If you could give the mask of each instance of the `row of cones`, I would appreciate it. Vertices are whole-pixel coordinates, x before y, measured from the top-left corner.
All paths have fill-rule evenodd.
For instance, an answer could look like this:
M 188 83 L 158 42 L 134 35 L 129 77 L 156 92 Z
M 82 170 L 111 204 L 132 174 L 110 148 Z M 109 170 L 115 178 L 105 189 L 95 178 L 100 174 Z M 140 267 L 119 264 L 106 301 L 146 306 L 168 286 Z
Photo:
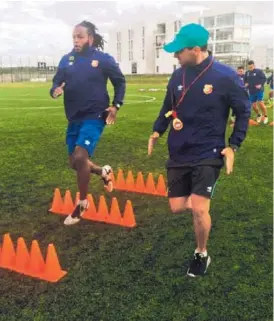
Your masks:
M 14 271 L 29 276 L 51 282 L 56 282 L 68 273 L 62 270 L 60 266 L 57 254 L 55 248 L 53 244 L 49 244 L 47 249 L 46 260 L 43 258 L 38 242 L 35 240 L 32 241 L 30 252 L 29 252 L 25 241 L 22 237 L 18 238 L 17 242 L 16 251 L 13 244 L 13 243 L 9 234 L 4 234 L 3 240 L 2 247 L 0 247 L 0 267 Z
M 83 216 L 84 219 L 111 224 L 119 225 L 125 227 L 136 227 L 136 222 L 131 201 L 127 200 L 124 211 L 122 216 L 120 209 L 117 199 L 113 197 L 111 205 L 110 212 L 104 196 L 101 196 L 99 200 L 98 209 L 96 208 L 92 194 L 88 194 L 87 198 L 89 202 L 89 207 Z M 73 204 L 71 193 L 69 190 L 66 191 L 63 199 L 59 188 L 56 188 L 54 194 L 52 206 L 50 212 L 55 214 L 68 215 L 72 213 L 79 200 L 79 193 L 76 194 L 75 202 Z
M 131 192 L 135 192 L 145 194 L 161 196 L 167 197 L 167 191 L 165 181 L 163 175 L 159 175 L 158 180 L 156 185 L 152 173 L 149 173 L 145 184 L 144 175 L 140 172 L 138 172 L 137 177 L 135 182 L 132 171 L 129 171 L 126 178 L 126 180 L 122 169 L 119 169 L 116 179 L 113 174 L 114 188 L 117 190 Z

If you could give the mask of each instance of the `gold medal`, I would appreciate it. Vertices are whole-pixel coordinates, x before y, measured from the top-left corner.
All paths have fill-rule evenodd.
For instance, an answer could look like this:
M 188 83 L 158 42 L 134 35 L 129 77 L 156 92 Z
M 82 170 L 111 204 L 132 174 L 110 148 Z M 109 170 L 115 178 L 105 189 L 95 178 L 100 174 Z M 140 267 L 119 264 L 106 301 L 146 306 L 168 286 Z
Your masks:
M 179 118 L 175 118 L 174 120 L 173 118 L 173 126 L 174 130 L 178 131 L 182 129 L 183 127 L 183 123 Z

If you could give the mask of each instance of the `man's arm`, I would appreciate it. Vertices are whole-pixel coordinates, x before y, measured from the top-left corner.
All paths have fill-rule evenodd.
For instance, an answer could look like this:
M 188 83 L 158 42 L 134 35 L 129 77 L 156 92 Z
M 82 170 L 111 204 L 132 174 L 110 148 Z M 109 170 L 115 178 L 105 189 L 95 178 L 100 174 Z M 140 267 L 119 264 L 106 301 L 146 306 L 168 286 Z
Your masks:
M 261 69 L 260 74 L 260 80 L 259 84 L 263 87 L 264 86 L 266 81 L 266 77 L 263 71 Z
M 246 90 L 243 85 L 239 80 L 236 74 L 234 77 L 230 79 L 230 86 L 228 86 L 228 98 L 229 104 L 235 114 L 236 118 L 233 132 L 229 139 L 229 144 L 235 148 L 239 148 L 246 136 L 251 110 L 251 104 Z
M 53 78 L 53 84 L 51 89 L 50 90 L 50 95 L 54 98 L 53 96 L 55 89 L 61 86 L 65 81 L 65 56 L 63 56 L 59 63 L 57 71 L 54 77 Z
M 172 107 L 174 99 L 172 88 L 172 78 L 171 78 L 167 87 L 167 90 L 165 98 L 161 109 L 159 115 L 154 124 L 153 128 L 153 132 L 156 132 L 160 134 L 158 135 L 163 135 L 167 129 L 171 119 L 171 117 L 166 117 L 166 114 L 171 111 L 172 111 Z
M 104 69 L 106 75 L 110 80 L 114 88 L 114 98 L 112 103 L 114 107 L 116 104 L 122 105 L 124 100 L 125 93 L 126 87 L 126 83 L 125 78 L 120 69 L 114 58 L 107 54 L 105 54 Z

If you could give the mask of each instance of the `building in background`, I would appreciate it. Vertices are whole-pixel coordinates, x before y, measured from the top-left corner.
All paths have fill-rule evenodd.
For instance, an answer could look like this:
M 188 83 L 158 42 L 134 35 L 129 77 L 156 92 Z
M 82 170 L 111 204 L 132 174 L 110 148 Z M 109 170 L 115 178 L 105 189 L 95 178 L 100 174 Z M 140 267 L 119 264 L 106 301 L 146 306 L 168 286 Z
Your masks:
M 128 26 L 123 26 L 110 32 L 108 51 L 116 58 L 122 70 L 126 74 L 171 74 L 178 66 L 178 62 L 172 54 L 166 53 L 163 49 L 164 44 L 170 42 L 183 25 L 189 23 L 199 23 L 205 26 L 211 34 L 209 48 L 218 60 L 235 68 L 240 65 L 245 65 L 250 55 L 250 48 L 252 20 L 250 15 L 236 11 L 221 13 L 211 11 L 211 14 L 198 12 L 184 14 L 175 16 L 166 16 L 157 21 L 141 22 Z
M 258 46 L 254 46 L 252 47 L 251 52 L 250 59 L 254 60 L 256 67 L 262 69 L 266 69 L 267 67 L 271 69 L 273 69 L 273 47 L 269 47 L 268 45 L 260 45 Z

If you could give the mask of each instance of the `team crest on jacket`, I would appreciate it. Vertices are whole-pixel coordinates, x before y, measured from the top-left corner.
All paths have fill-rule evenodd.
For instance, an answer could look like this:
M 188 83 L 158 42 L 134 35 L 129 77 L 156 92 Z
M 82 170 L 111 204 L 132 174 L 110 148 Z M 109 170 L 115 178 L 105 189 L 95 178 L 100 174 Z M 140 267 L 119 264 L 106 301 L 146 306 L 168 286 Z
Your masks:
M 213 90 L 213 85 L 206 84 L 204 87 L 203 92 L 207 95 L 211 94 Z
M 91 65 L 91 66 L 95 68 L 98 67 L 99 63 L 99 61 L 97 60 L 92 60 Z
M 69 59 L 69 61 L 74 61 L 74 56 L 70 56 Z

